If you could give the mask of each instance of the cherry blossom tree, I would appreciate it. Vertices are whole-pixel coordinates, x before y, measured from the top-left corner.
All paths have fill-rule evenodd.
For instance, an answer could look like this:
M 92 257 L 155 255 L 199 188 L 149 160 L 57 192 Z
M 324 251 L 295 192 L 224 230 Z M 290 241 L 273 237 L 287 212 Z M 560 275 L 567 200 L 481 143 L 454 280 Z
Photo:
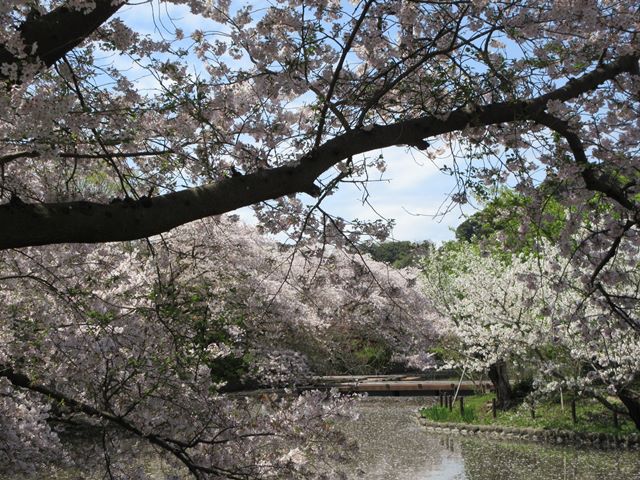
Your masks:
M 434 306 L 441 316 L 438 328 L 444 338 L 453 337 L 455 353 L 452 366 L 461 367 L 470 373 L 488 374 L 496 391 L 499 408 L 508 408 L 513 402 L 507 365 L 512 365 L 516 358 L 528 358 L 531 344 L 536 344 L 536 339 L 529 340 L 530 333 L 519 326 L 535 324 L 539 313 L 533 307 L 533 299 L 529 288 L 520 282 L 514 282 L 514 277 L 523 270 L 507 269 L 500 259 L 489 256 L 482 256 L 475 245 L 463 243 L 457 245 L 450 244 L 425 260 L 425 285 L 427 296 L 434 302 Z M 545 330 L 541 327 L 536 333 Z
M 4 252 L 0 260 L 0 373 L 3 427 L 0 437 L 0 470 L 14 473 L 67 460 L 67 469 L 80 459 L 81 468 L 105 470 L 105 476 L 130 478 L 142 465 L 129 459 L 152 447 L 170 464 L 181 465 L 197 478 L 306 478 L 339 476 L 339 458 L 350 451 L 341 434 L 330 426 L 335 420 L 349 416 L 352 399 L 315 391 L 298 396 L 245 398 L 232 391 L 252 386 L 286 386 L 305 381 L 310 372 L 302 333 L 311 332 L 330 357 L 336 345 L 332 330 L 361 332 L 374 331 L 399 357 L 421 352 L 430 341 L 429 328 L 415 329 L 432 313 L 416 279 L 373 261 L 367 262 L 327 245 L 324 255 L 280 246 L 233 218 L 220 218 L 183 227 L 156 241 L 116 244 L 43 247 Z M 103 437 L 91 464 L 59 437 L 60 425 L 81 424 Z M 322 458 L 332 459 L 324 468 Z
M 312 340 L 306 340 L 318 350 L 313 355 L 316 359 L 315 368 L 328 373 L 346 373 L 357 374 L 378 373 L 392 365 L 410 364 L 411 368 L 425 368 L 433 365 L 432 360 L 423 354 L 432 346 L 437 334 L 433 328 L 435 312 L 422 290 L 420 272 L 416 269 L 396 269 L 367 257 L 345 255 L 344 251 L 336 250 L 331 254 L 305 259 L 305 266 L 298 269 L 296 273 L 303 295 L 303 302 L 316 309 L 317 324 L 305 330 Z M 313 276 L 305 275 L 309 270 L 314 272 Z M 301 334 L 300 328 L 296 328 L 296 336 Z
M 273 257 L 257 255 L 260 237 L 239 225 L 233 228 L 216 224 L 191 226 L 158 243 L 31 249 L 3 254 L 1 281 L 2 354 L 0 370 L 3 392 L 0 467 L 12 475 L 28 468 L 41 469 L 63 457 L 75 468 L 103 470 L 108 478 L 143 478 L 142 462 L 133 460 L 151 446 L 179 472 L 179 466 L 197 478 L 314 477 L 312 460 L 331 454 L 329 445 L 345 445 L 339 433 L 327 427 L 330 421 L 348 414 L 349 401 L 316 391 L 298 397 L 253 399 L 223 394 L 228 383 L 243 375 L 276 386 L 304 374 L 304 362 L 297 353 L 278 347 L 276 332 L 294 312 L 271 312 L 264 308 L 270 293 L 259 283 L 261 275 L 273 269 Z M 59 429 L 52 429 L 56 420 L 98 430 L 103 439 L 89 464 L 59 438 Z
M 471 174 L 454 199 L 465 202 L 468 188 L 481 188 L 481 183 L 515 178 L 519 189 L 531 195 L 540 168 L 560 182 L 566 202 L 576 204 L 594 196 L 620 214 L 600 235 L 612 242 L 637 227 L 635 152 L 637 148 L 638 33 L 636 2 L 581 2 L 579 8 L 567 2 L 521 1 L 404 2 L 368 0 L 356 3 L 291 0 L 263 6 L 240 6 L 228 1 L 178 0 L 151 3 L 158 15 L 166 6 L 201 23 L 168 19 L 157 27 L 161 35 L 139 33 L 115 14 L 147 8 L 116 0 L 58 1 L 11 0 L 3 3 L 1 64 L 3 118 L 0 151 L 1 179 L 0 246 L 4 248 L 51 243 L 126 240 L 150 236 L 198 218 L 223 213 L 245 205 L 257 205 L 260 219 L 272 230 L 321 230 L 327 222 L 319 204 L 306 205 L 296 194 L 305 192 L 321 200 L 346 180 L 366 178 L 369 168 L 384 168 L 384 160 L 358 155 L 393 145 L 406 145 L 434 156 L 433 139 L 446 142 L 472 163 L 450 167 L 454 172 Z
M 629 414 L 640 430 L 638 379 L 640 342 L 634 327 L 610 314 L 609 300 L 597 290 L 585 291 L 581 276 L 592 274 L 587 263 L 582 271 L 563 257 L 558 249 L 547 244 L 535 255 L 517 255 L 508 260 L 503 256 L 483 254 L 473 245 L 462 244 L 454 248 L 443 249 L 427 261 L 425 272 L 427 293 L 442 316 L 441 331 L 458 342 L 451 364 L 471 371 L 485 372 L 501 361 L 534 375 L 534 395 L 555 392 L 560 386 L 579 395 L 596 398 L 608 407 Z M 606 268 L 603 277 L 612 296 L 623 298 L 628 310 L 636 313 L 639 306 L 637 267 L 638 250 L 624 250 Z M 606 399 L 612 394 L 618 396 L 625 408 L 613 404 Z

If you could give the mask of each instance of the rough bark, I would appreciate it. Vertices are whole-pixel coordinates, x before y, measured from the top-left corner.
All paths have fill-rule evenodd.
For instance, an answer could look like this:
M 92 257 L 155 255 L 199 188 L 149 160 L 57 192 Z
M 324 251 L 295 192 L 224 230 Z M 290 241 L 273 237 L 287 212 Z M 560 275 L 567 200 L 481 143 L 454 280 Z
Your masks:
M 513 404 L 513 396 L 511 386 L 509 380 L 506 361 L 500 360 L 490 366 L 489 371 L 489 378 L 493 385 L 496 392 L 497 402 L 497 407 L 501 409 L 507 409 Z
M 623 388 L 618 392 L 618 396 L 625 406 L 629 414 L 637 429 L 640 430 L 640 396 L 628 388 Z
M 25 46 L 24 51 L 27 55 L 19 55 L 0 45 L 0 65 L 4 63 L 18 65 L 18 73 L 27 64 L 42 62 L 46 67 L 50 67 L 94 32 L 98 27 L 109 19 L 124 4 L 124 0 L 117 1 L 107 0 L 95 0 L 96 6 L 91 12 L 87 13 L 72 9 L 64 4 L 43 15 L 32 15 L 18 28 Z M 20 81 L 20 74 L 17 80 L 8 78 L 0 73 L 0 81 L 7 81 L 12 84 Z

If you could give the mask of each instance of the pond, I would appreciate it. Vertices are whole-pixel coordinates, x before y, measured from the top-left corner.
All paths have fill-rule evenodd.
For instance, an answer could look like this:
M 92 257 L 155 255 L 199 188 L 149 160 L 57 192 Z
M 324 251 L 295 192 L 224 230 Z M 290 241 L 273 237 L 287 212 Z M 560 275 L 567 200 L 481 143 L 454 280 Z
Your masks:
M 604 450 L 545 445 L 529 442 L 496 440 L 483 437 L 470 437 L 427 432 L 417 421 L 416 410 L 431 400 L 427 398 L 393 397 L 369 397 L 358 403 L 359 419 L 343 423 L 340 428 L 349 438 L 360 445 L 359 451 L 343 469 L 347 472 L 349 480 L 601 480 L 640 480 L 640 451 Z M 155 456 L 141 455 L 140 460 L 152 478 L 163 480 L 170 478 L 189 479 L 187 475 L 168 475 Z M 57 470 L 46 476 L 39 475 L 37 479 L 60 480 L 85 480 L 89 477 L 67 470 Z M 19 477 L 25 480 L 35 480 L 35 477 Z M 104 478 L 101 474 L 90 478 Z M 10 479 L 0 476 L 0 480 Z
M 415 411 L 426 402 L 424 398 L 371 397 L 360 403 L 360 420 L 342 425 L 343 432 L 360 444 L 360 452 L 349 467 L 349 479 L 388 480 L 394 479 L 409 480 L 574 480 L 640 480 L 640 453 L 636 451 L 604 450 L 563 446 L 553 446 L 527 442 L 493 440 L 485 437 L 469 437 L 426 432 L 415 419 Z

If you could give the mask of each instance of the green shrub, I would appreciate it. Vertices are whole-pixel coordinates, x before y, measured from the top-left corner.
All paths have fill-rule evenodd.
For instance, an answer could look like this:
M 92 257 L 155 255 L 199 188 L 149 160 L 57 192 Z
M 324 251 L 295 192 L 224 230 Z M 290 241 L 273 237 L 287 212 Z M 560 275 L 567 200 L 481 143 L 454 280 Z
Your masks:
M 575 431 L 620 434 L 627 434 L 637 432 L 634 425 L 626 415 L 620 415 L 618 419 L 619 427 L 614 427 L 612 413 L 595 400 L 583 398 L 576 403 L 576 412 L 577 422 L 573 423 L 571 415 L 570 397 L 565 399 L 564 409 L 560 404 L 559 400 L 552 399 L 535 405 L 535 418 L 532 418 L 530 405 L 524 403 L 509 410 L 497 412 L 497 419 L 492 418 L 491 400 L 494 394 L 465 396 L 464 403 L 465 407 L 463 416 L 461 416 L 458 401 L 451 412 L 447 407 L 434 406 L 421 409 L 421 416 L 434 422 L 491 424 L 509 427 L 571 430 Z M 613 398 L 609 401 L 615 402 Z
M 448 407 L 441 407 L 437 405 L 432 407 L 422 408 L 421 413 L 422 417 L 438 422 L 456 422 L 471 423 L 475 421 L 477 417 L 476 414 L 476 408 L 473 406 L 465 406 L 463 414 L 461 416 L 459 404 L 457 401 L 455 407 L 450 411 Z

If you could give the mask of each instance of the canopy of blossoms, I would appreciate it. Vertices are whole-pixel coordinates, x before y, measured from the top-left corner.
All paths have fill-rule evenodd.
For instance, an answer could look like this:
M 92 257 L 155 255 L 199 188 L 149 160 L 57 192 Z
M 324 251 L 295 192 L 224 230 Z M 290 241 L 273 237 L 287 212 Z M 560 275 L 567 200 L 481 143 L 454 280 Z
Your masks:
M 640 367 L 640 339 L 637 334 L 637 326 L 612 315 L 608 296 L 623 301 L 626 314 L 636 318 L 640 307 L 639 282 L 637 263 L 639 251 L 621 251 L 601 275 L 607 283 L 607 296 L 599 290 L 585 290 L 580 276 L 591 274 L 590 270 L 581 271 L 563 257 L 555 246 L 546 245 L 537 255 L 505 257 L 480 253 L 474 246 L 462 244 L 457 248 L 443 249 L 425 264 L 425 286 L 427 295 L 441 315 L 437 331 L 456 340 L 456 353 L 450 361 L 450 366 L 461 367 L 470 372 L 484 372 L 499 361 L 507 362 L 534 378 L 533 397 L 556 391 L 562 387 L 580 395 L 591 396 L 614 408 L 607 400 L 608 395 L 617 395 L 640 428 L 640 419 L 637 415 L 640 399 L 637 384 Z
M 399 356 L 424 352 L 433 337 L 424 325 L 432 314 L 413 272 L 392 270 L 370 259 L 368 264 L 336 248 L 322 256 L 282 247 L 234 219 L 223 218 L 184 226 L 167 236 L 146 242 L 61 247 L 43 247 L 4 252 L 0 259 L 0 375 L 1 397 L 0 470 L 12 473 L 67 462 L 69 467 L 117 472 L 124 478 L 143 468 L 137 458 L 152 447 L 169 463 L 183 467 L 199 478 L 301 478 L 332 474 L 331 468 L 314 471 L 321 458 L 332 458 L 337 469 L 342 455 L 349 451 L 340 433 L 329 426 L 336 419 L 349 415 L 351 399 L 318 392 L 288 398 L 268 397 L 245 399 L 228 391 L 249 386 L 292 386 L 311 374 L 305 353 L 305 331 L 328 356 L 340 345 L 328 334 L 334 329 L 379 335 Z M 59 438 L 60 431 L 77 424 L 101 433 L 105 438 L 95 446 L 96 452 L 78 452 Z

